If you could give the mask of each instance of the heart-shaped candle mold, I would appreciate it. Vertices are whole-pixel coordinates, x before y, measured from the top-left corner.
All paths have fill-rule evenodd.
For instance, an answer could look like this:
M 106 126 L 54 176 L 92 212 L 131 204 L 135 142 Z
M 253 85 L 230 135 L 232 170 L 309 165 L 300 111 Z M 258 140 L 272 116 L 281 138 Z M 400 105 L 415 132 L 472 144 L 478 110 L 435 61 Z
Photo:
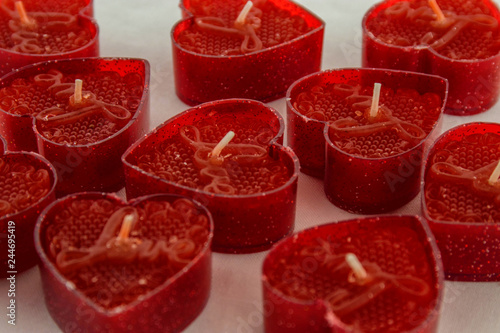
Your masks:
M 117 190 L 124 186 L 121 156 L 128 146 L 149 130 L 149 62 L 140 59 L 102 58 L 87 58 L 49 62 L 28 66 L 4 78 L 0 84 L 0 133 L 4 135 L 11 150 L 37 150 L 55 165 L 59 176 L 58 193 L 72 193 L 84 190 Z
M 226 98 L 246 98 L 267 101 L 283 97 L 289 85 L 299 78 L 320 69 L 324 28 L 324 23 L 310 12 L 288 0 L 249 1 L 239 0 L 221 0 L 199 1 L 181 0 L 181 5 L 187 18 L 176 25 L 171 33 L 176 91 L 179 98 L 189 105 Z
M 236 253 L 255 252 L 269 247 L 275 242 L 292 232 L 294 225 L 298 171 L 298 160 L 291 150 L 282 146 L 284 126 L 282 117 L 273 109 L 257 101 L 234 99 L 206 103 L 186 111 L 170 119 L 128 149 L 122 158 L 125 166 L 127 196 L 132 197 L 152 193 L 174 193 L 190 197 L 204 204 L 214 216 L 215 229 L 213 251 Z M 227 132 L 235 138 L 224 148 L 219 144 L 227 139 Z
M 412 332 L 427 333 L 436 332 L 442 298 L 443 274 L 439 253 L 433 237 L 427 224 L 417 216 L 385 216 L 351 220 L 319 226 L 303 231 L 280 242 L 270 251 L 263 264 L 264 309 L 266 309 L 265 328 L 267 333 L 303 333 L 361 332 L 365 333 Z
M 496 281 L 500 280 L 500 183 L 499 179 L 500 169 L 500 125 L 495 123 L 471 123 L 456 127 L 443 134 L 430 150 L 426 160 L 423 191 L 422 208 L 424 215 L 428 220 L 442 254 L 446 277 L 453 280 Z
M 210 214 L 203 206 L 186 198 L 165 194 L 142 197 L 127 203 L 110 194 L 88 192 L 71 195 L 56 201 L 44 211 L 38 221 L 35 231 L 36 247 L 42 262 L 40 269 L 46 304 L 50 314 L 62 331 L 111 332 L 178 332 L 188 325 L 202 310 L 206 303 L 210 292 L 211 268 L 211 255 L 210 246 L 213 233 L 213 222 Z
M 484 111 L 491 107 L 497 100 L 500 87 L 500 30 L 499 26 L 500 14 L 495 4 L 489 0 L 390 0 L 378 4 L 368 11 L 363 20 L 363 66 L 367 67 L 388 68 L 429 73 L 447 78 L 450 84 L 448 101 L 444 112 L 459 115 L 468 115 Z
M 93 5 L 91 0 L 54 0 L 42 1 L 32 0 L 22 1 L 6 0 L 0 6 L 0 29 L 2 33 L 0 39 L 0 76 L 27 65 L 48 60 L 84 57 L 94 57 L 99 55 L 98 34 L 98 28 L 96 22 L 90 17 L 93 13 Z
M 324 177 L 326 194 L 334 204 L 349 211 L 364 213 L 372 213 L 394 210 L 411 200 L 420 190 L 421 157 L 435 130 L 439 126 L 443 107 L 446 100 L 447 82 L 443 78 L 422 74 L 398 71 L 371 69 L 342 69 L 316 73 L 298 80 L 288 90 L 287 99 L 288 141 L 300 159 L 302 171 L 317 177 Z M 374 84 L 380 84 L 375 95 Z
M 55 169 L 48 161 L 38 154 L 29 152 L 9 152 L 5 150 L 5 140 L 0 136 L 0 270 L 0 277 L 5 277 L 6 275 L 19 273 L 36 264 L 36 256 L 33 239 L 33 230 L 39 214 L 45 207 L 55 199 L 55 189 L 57 180 Z

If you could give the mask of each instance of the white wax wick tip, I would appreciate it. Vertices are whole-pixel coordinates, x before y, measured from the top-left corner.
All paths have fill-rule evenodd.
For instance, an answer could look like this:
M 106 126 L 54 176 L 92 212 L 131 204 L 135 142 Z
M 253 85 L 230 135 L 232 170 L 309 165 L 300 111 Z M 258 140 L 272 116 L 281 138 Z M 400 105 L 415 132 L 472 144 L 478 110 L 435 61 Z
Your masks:
M 32 21 L 28 16 L 25 9 L 24 5 L 22 1 L 16 1 L 15 3 L 15 7 L 20 17 L 20 19 L 23 24 L 27 24 L 27 25 L 32 23 Z
M 83 81 L 80 79 L 76 79 L 75 82 L 74 101 L 76 104 L 81 103 L 82 99 L 82 87 Z
M 446 19 L 443 13 L 436 0 L 429 0 L 429 5 L 432 9 L 436 15 L 437 19 L 437 21 L 441 22 L 445 20 Z
M 500 176 L 500 159 L 496 167 L 492 173 L 488 181 L 489 184 L 492 185 L 496 184 L 499 180 Z
M 246 18 L 246 17 L 253 6 L 253 2 L 249 0 L 245 5 L 239 14 L 235 22 L 236 25 L 244 25 Z
M 134 216 L 131 214 L 127 214 L 129 215 L 125 215 L 125 217 L 123 219 L 122 225 L 118 236 L 117 239 L 120 240 L 124 240 L 128 238 L 131 230 L 132 229 L 132 225 L 134 220 Z
M 370 112 L 370 116 L 371 118 L 375 118 L 377 116 L 379 107 L 380 96 L 381 88 L 381 84 L 379 83 L 375 83 L 374 85 L 372 101 Z
M 211 157 L 215 157 L 215 158 L 219 157 L 220 154 L 223 149 L 228 145 L 230 141 L 234 138 L 235 134 L 233 131 L 229 131 L 222 139 L 214 148 L 211 153 Z
M 347 263 L 352 270 L 355 276 L 358 281 L 362 281 L 366 279 L 368 275 L 367 274 L 366 270 L 364 268 L 356 255 L 352 253 L 347 253 L 345 257 L 345 259 Z

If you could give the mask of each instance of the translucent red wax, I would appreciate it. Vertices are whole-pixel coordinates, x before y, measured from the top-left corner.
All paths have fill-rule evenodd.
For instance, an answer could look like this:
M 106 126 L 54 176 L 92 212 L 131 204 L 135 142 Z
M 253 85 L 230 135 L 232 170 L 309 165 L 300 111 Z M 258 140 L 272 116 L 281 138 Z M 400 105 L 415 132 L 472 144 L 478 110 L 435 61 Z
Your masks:
M 389 68 L 422 72 L 442 76 L 449 80 L 449 95 L 445 112 L 450 114 L 467 115 L 482 112 L 490 108 L 497 100 L 500 87 L 500 68 L 498 64 L 500 57 L 500 30 L 498 24 L 500 20 L 500 12 L 491 0 L 440 0 L 436 1 L 449 21 L 443 24 L 438 23 L 434 13 L 426 0 L 390 0 L 379 4 L 370 9 L 363 19 L 363 67 Z
M 480 281 L 500 281 L 500 196 L 500 183 L 489 184 L 488 180 L 500 158 L 500 125 L 493 123 L 470 123 L 453 128 L 440 137 L 431 149 L 426 160 L 422 201 L 423 214 L 428 220 L 442 254 L 446 277 L 453 280 Z
M 57 179 L 54 167 L 45 159 L 36 153 L 24 152 L 11 152 L 5 151 L 5 141 L 0 136 L 0 269 L 0 277 L 7 277 L 9 270 L 19 273 L 36 264 L 36 258 L 33 237 L 33 230 L 40 211 L 55 199 L 55 190 Z M 18 244 L 11 249 L 8 244 Z M 9 243 L 9 238 L 15 241 Z M 10 223 L 11 229 L 8 222 L 13 222 L 14 226 Z
M 205 2 L 183 0 L 181 5 L 187 18 L 176 25 L 171 32 L 173 55 L 173 62 L 177 95 L 181 100 L 190 105 L 220 99 L 237 97 L 269 101 L 284 96 L 289 85 L 297 79 L 320 69 L 324 27 L 324 22 L 303 8 L 288 0 L 271 0 L 263 2 L 255 2 L 244 26 L 239 30 L 233 27 L 235 20 L 247 1 L 240 0 L 216 0 Z M 213 26 L 223 27 L 225 32 L 214 31 Z
M 267 256 L 263 265 L 263 285 L 266 332 L 271 333 L 368 332 L 372 333 L 403 332 L 436 332 L 442 299 L 443 273 L 438 249 L 428 226 L 423 220 L 415 216 L 387 216 L 346 221 L 315 227 L 301 232 L 278 243 Z M 367 280 L 358 280 L 345 259 L 347 253 L 355 254 L 367 273 Z
M 72 0 L 57 1 L 53 0 L 43 1 L 32 0 L 22 1 L 28 16 L 35 24 L 31 26 L 27 26 L 22 23 L 14 5 L 15 1 L 9 0 L 3 2 L 0 8 L 0 29 L 3 33 L 0 39 L 0 77 L 14 70 L 34 63 L 56 59 L 61 59 L 85 57 L 94 57 L 99 55 L 98 34 L 98 28 L 96 23 L 91 17 L 93 13 L 93 5 L 91 0 L 82 0 L 78 1 Z
M 121 154 L 136 140 L 147 131 L 149 124 L 149 63 L 141 59 L 101 58 L 68 60 L 43 63 L 30 66 L 5 77 L 0 86 L 0 103 L 3 107 L 0 111 L 0 133 L 6 137 L 10 149 L 38 151 L 54 164 L 59 176 L 58 193 L 72 193 L 84 190 L 117 190 L 124 186 L 121 159 Z M 75 79 L 82 79 L 84 101 L 77 105 L 70 101 L 74 93 Z
M 202 205 L 185 198 L 166 194 L 143 197 L 128 203 L 123 202 L 115 196 L 101 193 L 80 193 L 63 198 L 55 202 L 44 211 L 38 221 L 35 232 L 36 248 L 42 262 L 40 269 L 46 304 L 50 314 L 62 331 L 80 330 L 105 333 L 131 331 L 138 332 L 180 331 L 192 322 L 205 306 L 210 292 L 211 268 L 211 255 L 210 246 L 213 233 L 213 224 L 210 213 Z M 117 240 L 123 229 L 124 212 L 136 216 L 127 240 Z M 158 250 L 134 253 L 136 248 L 144 249 L 145 245 Z M 91 257 L 99 246 L 103 249 L 98 256 Z M 118 217 L 118 225 L 111 220 Z
M 326 196 L 336 205 L 348 211 L 363 213 L 374 213 L 394 210 L 411 200 L 419 192 L 421 159 L 432 133 L 440 124 L 442 109 L 446 99 L 447 82 L 439 77 L 407 72 L 371 69 L 343 69 L 316 73 L 303 78 L 292 85 L 287 93 L 288 137 L 290 146 L 297 154 L 301 162 L 301 171 L 317 177 L 324 177 Z M 378 118 L 372 120 L 369 116 L 373 91 L 373 85 L 377 82 L 382 84 Z
M 125 167 L 127 196 L 134 197 L 148 193 L 174 193 L 190 197 L 204 204 L 211 212 L 214 217 L 215 228 L 213 250 L 221 252 L 255 252 L 269 247 L 275 242 L 292 232 L 294 226 L 298 162 L 292 151 L 282 146 L 284 126 L 282 117 L 273 109 L 257 101 L 234 99 L 202 104 L 168 120 L 144 138 L 133 145 L 122 157 Z M 210 163 L 210 152 L 228 131 L 235 131 L 235 138 L 221 152 L 222 160 L 220 164 Z

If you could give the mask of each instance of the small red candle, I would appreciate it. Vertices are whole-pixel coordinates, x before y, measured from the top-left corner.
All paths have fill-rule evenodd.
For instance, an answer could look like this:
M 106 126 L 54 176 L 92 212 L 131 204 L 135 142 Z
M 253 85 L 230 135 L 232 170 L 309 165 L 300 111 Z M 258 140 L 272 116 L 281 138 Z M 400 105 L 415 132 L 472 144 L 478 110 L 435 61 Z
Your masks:
M 0 234 L 5 237 L 0 243 L 0 269 L 0 276 L 5 277 L 11 272 L 19 273 L 36 264 L 36 258 L 34 244 L 32 235 L 36 220 L 40 212 L 55 199 L 55 190 L 57 179 L 54 167 L 45 159 L 36 153 L 24 152 L 9 152 L 5 150 L 5 140 L 0 136 Z
M 98 28 L 96 23 L 90 16 L 94 12 L 91 0 L 38 1 L 34 0 L 22 1 L 6 0 L 0 6 L 0 24 L 3 32 L 0 38 L 0 76 L 7 74 L 12 70 L 23 67 L 29 64 L 56 59 L 87 57 L 94 57 L 99 55 L 98 35 Z
M 363 20 L 363 67 L 389 68 L 422 72 L 442 76 L 449 80 L 449 95 L 445 113 L 460 115 L 469 115 L 487 110 L 497 101 L 500 87 L 500 67 L 497 65 L 500 59 L 500 32 L 499 28 L 500 12 L 494 3 L 489 0 L 466 1 L 462 0 L 435 0 L 427 1 L 390 0 L 377 5 L 368 11 Z
M 181 100 L 190 105 L 219 99 L 240 97 L 268 101 L 283 97 L 289 85 L 299 78 L 320 69 L 324 27 L 324 22 L 303 8 L 288 0 L 251 1 L 235 0 L 231 1 L 221 0 L 212 1 L 208 4 L 200 1 L 183 0 L 181 3 L 186 19 L 178 23 L 172 31 L 173 62 L 177 95 Z
M 303 172 L 319 177 L 324 177 L 326 194 L 333 203 L 346 210 L 361 213 L 373 213 L 393 210 L 409 202 L 420 191 L 420 179 L 421 157 L 435 128 L 439 126 L 442 109 L 446 99 L 447 82 L 441 78 L 422 74 L 397 71 L 370 69 L 344 69 L 316 73 L 295 82 L 290 88 L 287 94 L 288 133 L 289 143 L 300 159 Z M 380 84 L 379 101 L 374 105 L 374 84 Z
M 446 277 L 455 280 L 478 281 L 500 281 L 500 182 L 498 178 L 500 170 L 498 166 L 500 158 L 500 125 L 493 123 L 471 123 L 456 127 L 443 134 L 430 150 L 426 160 L 423 191 L 422 208 L 424 215 L 428 220 L 442 254 Z
M 206 103 L 186 111 L 170 119 L 130 147 L 122 158 L 125 166 L 127 196 L 134 197 L 150 193 L 174 193 L 190 197 L 204 204 L 211 212 L 214 217 L 215 228 L 213 250 L 220 252 L 240 253 L 258 251 L 269 247 L 275 242 L 292 232 L 294 224 L 298 170 L 298 161 L 291 150 L 282 146 L 284 126 L 282 117 L 273 109 L 257 101 L 233 99 Z
M 0 94 L 0 103 L 3 107 L 0 111 L 0 133 L 5 136 L 11 149 L 38 151 L 55 165 L 59 178 L 58 193 L 72 193 L 84 190 L 117 190 L 123 186 L 121 155 L 131 144 L 147 131 L 149 124 L 149 65 L 147 61 L 138 59 L 102 58 L 57 61 L 28 66 L 2 79 Z M 78 79 L 81 83 L 76 90 Z
M 443 277 L 442 265 L 436 244 L 427 224 L 417 216 L 386 216 L 345 221 L 312 228 L 301 232 L 278 243 L 265 258 L 263 268 L 264 309 L 273 309 L 265 317 L 265 330 L 269 333 L 300 333 L 304 332 L 315 333 L 348 332 L 371 333 L 402 332 L 436 332 L 442 299 Z
M 57 200 L 44 211 L 38 221 L 35 232 L 36 249 L 42 261 L 40 268 L 46 305 L 52 317 L 62 331 L 123 332 L 127 331 L 156 332 L 162 331 L 177 332 L 188 326 L 204 308 L 210 292 L 211 258 L 210 246 L 213 232 L 213 223 L 209 212 L 201 205 L 185 198 L 165 194 L 139 198 L 127 204 L 112 195 L 100 193 L 80 193 Z

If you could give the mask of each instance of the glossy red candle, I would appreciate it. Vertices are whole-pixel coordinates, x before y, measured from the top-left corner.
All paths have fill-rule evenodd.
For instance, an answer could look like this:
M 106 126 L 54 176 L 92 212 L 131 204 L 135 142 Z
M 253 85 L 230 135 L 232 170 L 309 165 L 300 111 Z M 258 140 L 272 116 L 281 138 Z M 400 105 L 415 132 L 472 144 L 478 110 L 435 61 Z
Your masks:
M 326 194 L 333 203 L 345 210 L 362 213 L 374 213 L 394 210 L 411 200 L 420 190 L 421 157 L 432 134 L 438 125 L 446 97 L 447 84 L 445 79 L 428 75 L 397 71 L 370 69 L 344 69 L 316 73 L 303 78 L 292 85 L 287 94 L 288 133 L 289 143 L 299 158 L 303 172 L 319 177 L 324 176 Z M 382 85 L 378 115 L 373 120 L 369 114 L 372 101 L 373 87 L 376 82 Z
M 429 151 L 425 167 L 422 208 L 424 215 L 428 220 L 442 254 L 446 277 L 455 280 L 478 281 L 500 281 L 500 181 L 489 183 L 489 179 L 500 159 L 500 125 L 495 123 L 471 123 L 456 127 L 443 134 Z
M 427 224 L 417 216 L 388 216 L 352 220 L 329 224 L 305 230 L 278 243 L 266 257 L 263 266 L 263 281 L 265 320 L 266 333 L 324 333 L 343 332 L 372 333 L 403 332 L 436 333 L 442 299 L 443 273 L 438 248 Z M 361 279 L 346 262 L 346 254 L 355 255 L 365 270 L 366 276 Z
M 193 321 L 205 306 L 210 292 L 211 270 L 211 255 L 210 246 L 213 233 L 213 223 L 209 212 L 201 205 L 188 199 L 165 194 L 139 198 L 127 204 L 115 196 L 102 193 L 80 193 L 63 198 L 55 202 L 44 211 L 38 221 L 35 231 L 36 248 L 41 260 L 40 270 L 46 305 L 52 317 L 62 331 L 67 332 L 77 331 L 110 333 L 115 332 L 179 332 Z M 126 218 L 133 221 L 125 239 L 121 238 Z
M 427 0 L 389 0 L 374 6 L 365 16 L 363 22 L 363 67 L 389 68 L 422 72 L 442 76 L 449 80 L 449 95 L 445 113 L 460 115 L 468 115 L 485 111 L 497 101 L 500 87 L 500 32 L 499 28 L 500 14 L 495 4 L 489 0 L 436 0 L 445 17 L 445 21 L 438 21 Z
M 117 190 L 124 186 L 121 156 L 128 146 L 146 132 L 149 126 L 149 62 L 139 59 L 101 58 L 79 59 L 49 62 L 28 66 L 4 78 L 0 84 L 0 102 L 2 106 L 0 113 L 0 133 L 5 136 L 11 150 L 36 150 L 54 164 L 59 176 L 58 193 L 71 193 L 83 190 Z M 81 79 L 83 83 L 83 98 L 80 104 L 74 102 L 75 79 Z
M 11 272 L 19 273 L 36 264 L 36 257 L 33 239 L 33 230 L 38 216 L 43 209 L 55 199 L 55 189 L 57 181 L 55 169 L 48 161 L 38 154 L 29 152 L 8 152 L 5 148 L 5 142 L 0 135 L 0 260 L 0 276 L 5 277 Z
M 292 232 L 294 224 L 298 170 L 298 160 L 291 150 L 282 146 L 284 126 L 282 117 L 273 109 L 257 101 L 233 99 L 206 103 L 186 111 L 170 119 L 128 149 L 122 158 L 125 166 L 127 196 L 134 197 L 148 193 L 174 193 L 190 197 L 204 204 L 211 212 L 214 217 L 215 228 L 213 250 L 221 252 L 239 253 L 258 251 L 269 247 L 275 242 Z M 222 151 L 216 164 L 211 155 L 216 144 L 230 131 L 235 132 L 235 137 Z
M 247 1 L 241 0 L 230 0 L 197 1 L 183 0 L 181 5 L 187 18 L 176 25 L 171 33 L 176 91 L 179 98 L 187 104 L 192 105 L 214 100 L 237 97 L 268 101 L 283 97 L 289 85 L 297 79 L 320 69 L 324 27 L 324 22 L 303 8 L 288 0 L 253 1 L 254 5 L 241 27 L 234 27 L 235 20 Z
M 15 0 L 5 0 L 0 7 L 0 26 L 3 34 L 0 40 L 0 77 L 14 70 L 34 63 L 56 59 L 62 59 L 84 57 L 94 57 L 99 55 L 98 32 L 97 24 L 91 17 L 93 13 L 93 5 L 91 0 L 54 0 L 42 1 L 32 0 L 22 1 L 28 16 L 32 21 L 31 26 L 22 23 L 19 15 L 14 6 Z

